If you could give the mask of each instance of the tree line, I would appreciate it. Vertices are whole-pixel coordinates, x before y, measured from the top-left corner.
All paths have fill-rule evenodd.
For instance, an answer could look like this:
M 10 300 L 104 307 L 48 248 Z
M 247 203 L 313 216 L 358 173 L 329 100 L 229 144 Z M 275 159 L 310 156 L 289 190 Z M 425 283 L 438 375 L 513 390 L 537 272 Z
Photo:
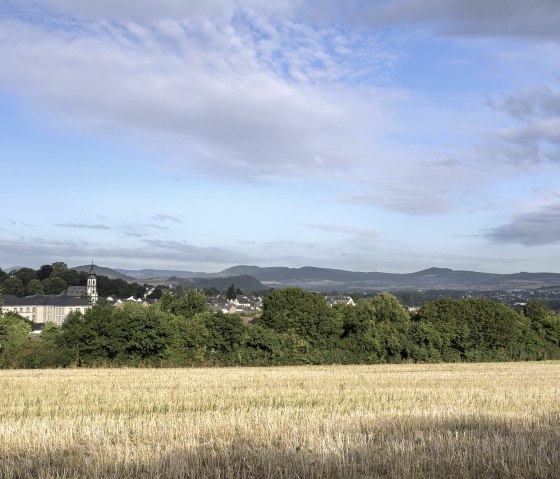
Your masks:
M 0 317 L 0 367 L 15 368 L 126 366 L 256 366 L 273 365 L 431 362 L 506 361 L 560 359 L 560 316 L 538 301 L 530 302 L 520 311 L 486 299 L 460 299 L 444 298 L 429 302 L 412 315 L 393 294 L 383 293 L 370 298 L 358 300 L 355 306 L 339 305 L 330 308 L 321 295 L 296 288 L 274 290 L 264 298 L 262 315 L 247 325 L 239 315 L 209 311 L 206 296 L 195 290 L 186 290 L 179 297 L 165 292 L 157 303 L 148 306 L 129 302 L 121 307 L 96 306 L 84 313 L 71 313 L 61 327 L 48 323 L 38 338 L 30 335 L 31 325 L 23 318 L 9 312 Z
M 0 287 L 4 294 L 10 294 L 20 297 L 32 295 L 58 295 L 64 291 L 70 286 L 86 286 L 88 273 L 71 269 L 63 262 L 56 262 L 49 265 L 43 265 L 37 270 L 25 267 L 13 271 L 9 274 L 0 269 Z M 105 297 L 113 295 L 118 298 L 137 297 L 144 294 L 148 285 L 142 285 L 135 282 L 131 283 L 119 278 L 112 279 L 102 275 L 97 275 L 97 290 L 100 297 Z M 157 292 L 162 292 L 160 287 Z

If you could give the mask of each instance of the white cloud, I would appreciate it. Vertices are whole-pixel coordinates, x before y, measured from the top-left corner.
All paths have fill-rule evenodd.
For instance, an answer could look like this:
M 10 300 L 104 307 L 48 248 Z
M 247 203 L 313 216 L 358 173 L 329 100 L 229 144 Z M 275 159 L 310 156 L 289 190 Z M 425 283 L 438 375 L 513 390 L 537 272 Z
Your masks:
M 471 200 L 473 189 L 487 187 L 504 172 L 491 166 L 481 172 L 470 146 L 463 143 L 428 147 L 388 140 L 388 135 L 402 130 L 418 132 L 418 144 L 454 135 L 459 125 L 466 130 L 486 120 L 443 107 L 424 108 L 416 95 L 392 84 L 390 73 L 402 54 L 379 33 L 382 26 L 407 24 L 474 35 L 537 36 L 539 28 L 548 36 L 547 26 L 558 9 L 544 0 L 533 10 L 518 1 L 504 1 L 501 7 L 481 1 L 403 0 L 392 2 L 310 2 L 296 1 L 270 2 L 224 0 L 196 1 L 93 1 L 46 0 L 39 9 L 34 2 L 19 2 L 0 21 L 0 85 L 28 98 L 30 104 L 41 105 L 50 122 L 59 121 L 59 127 L 147 146 L 166 162 L 219 176 L 254 181 L 281 178 L 329 179 L 354 187 L 346 199 L 409 214 L 442 214 L 463 206 Z M 550 119 L 544 122 L 502 130 L 507 143 L 496 147 L 501 155 L 554 157 L 557 149 L 549 147 L 557 125 Z M 510 19 L 507 29 L 497 20 Z M 26 15 L 20 15 L 22 5 L 27 5 Z
M 496 227 L 487 233 L 486 237 L 490 240 L 496 243 L 515 243 L 527 246 L 534 246 L 552 244 L 556 244 L 560 242 L 560 204 L 551 204 L 534 211 L 515 216 L 510 222 Z
M 163 20 L 153 23 L 87 21 L 76 30 L 72 21 L 61 19 L 53 28 L 13 19 L 0 24 L 0 55 L 3 65 L 0 81 L 59 115 L 64 126 L 105 135 L 127 136 L 151 145 L 153 149 L 165 148 L 175 160 L 206 171 L 227 171 L 234 176 L 239 168 L 244 177 L 296 177 L 313 174 L 318 176 L 333 175 L 332 170 L 364 160 L 364 151 L 375 149 L 373 141 L 364 148 L 364 127 L 372 137 L 384 129 L 374 118 L 382 116 L 390 91 L 361 87 L 361 94 L 354 93 L 339 82 L 351 69 L 324 45 L 326 34 L 295 24 L 275 24 L 260 17 L 259 32 L 252 32 L 254 19 L 233 17 L 201 22 Z M 372 64 L 387 62 L 390 55 L 374 52 Z M 267 28 L 272 38 L 263 41 L 262 33 Z

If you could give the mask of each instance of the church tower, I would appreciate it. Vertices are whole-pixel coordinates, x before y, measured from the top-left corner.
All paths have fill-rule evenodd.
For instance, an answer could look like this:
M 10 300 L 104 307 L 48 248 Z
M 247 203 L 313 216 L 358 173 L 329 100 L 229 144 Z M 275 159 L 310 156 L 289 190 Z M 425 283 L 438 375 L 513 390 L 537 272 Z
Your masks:
M 94 305 L 98 301 L 97 285 L 96 287 L 97 280 L 96 276 L 94 273 L 94 266 L 92 261 L 90 272 L 87 279 L 87 294 Z

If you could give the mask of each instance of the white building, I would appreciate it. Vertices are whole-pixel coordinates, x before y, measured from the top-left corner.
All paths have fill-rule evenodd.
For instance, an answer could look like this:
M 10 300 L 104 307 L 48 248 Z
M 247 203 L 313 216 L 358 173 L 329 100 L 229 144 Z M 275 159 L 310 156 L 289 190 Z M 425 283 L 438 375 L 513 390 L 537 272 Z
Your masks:
M 33 322 L 39 324 L 50 322 L 61 325 L 69 314 L 73 312 L 79 312 L 84 313 L 93 306 L 88 300 L 78 297 L 66 296 L 66 292 L 60 295 L 34 295 L 21 298 L 11 295 L 3 295 L 3 304 L 1 308 L 3 313 L 12 312 L 16 313 Z
M 65 291 L 59 295 L 33 295 L 20 298 L 12 295 L 2 295 L 3 303 L 1 310 L 3 313 L 12 312 L 16 313 L 35 323 L 40 324 L 50 322 L 60 325 L 64 322 L 69 313 L 76 312 L 84 313 L 89 309 L 98 301 L 98 295 L 96 285 L 97 278 L 93 271 L 94 267 L 93 262 L 87 280 L 87 286 L 71 286 Z

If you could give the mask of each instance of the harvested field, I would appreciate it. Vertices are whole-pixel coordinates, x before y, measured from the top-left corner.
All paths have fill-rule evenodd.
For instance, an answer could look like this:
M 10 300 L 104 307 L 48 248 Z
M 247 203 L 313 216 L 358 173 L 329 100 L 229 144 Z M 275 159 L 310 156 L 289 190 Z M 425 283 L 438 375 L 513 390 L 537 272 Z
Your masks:
M 367 477 L 406 478 L 560 478 L 560 362 L 510 363 L 206 369 L 116 369 L 0 370 L 0 478 L 181 478 L 186 477 L 251 478 L 363 478 Z

